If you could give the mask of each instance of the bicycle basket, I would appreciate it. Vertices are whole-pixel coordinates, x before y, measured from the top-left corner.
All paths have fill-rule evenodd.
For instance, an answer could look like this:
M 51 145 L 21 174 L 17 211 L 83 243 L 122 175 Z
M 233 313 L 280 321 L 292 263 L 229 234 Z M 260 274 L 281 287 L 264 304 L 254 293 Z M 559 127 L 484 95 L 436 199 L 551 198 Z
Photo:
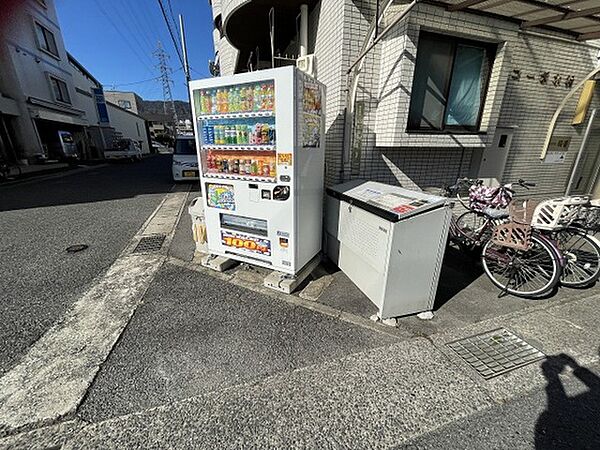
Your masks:
M 600 231 L 600 206 L 592 205 L 587 207 L 581 208 L 577 217 L 577 222 L 586 229 L 595 232 Z
M 513 248 L 519 250 L 526 250 L 530 247 L 532 228 L 530 225 L 514 222 L 509 222 L 507 223 L 499 224 L 494 229 L 491 240 L 494 244 L 505 247 Z
M 534 228 L 545 230 L 552 230 L 566 227 L 577 218 L 581 205 L 588 203 L 588 197 L 581 197 L 575 196 L 573 197 L 565 197 L 548 200 L 541 202 L 536 208 L 531 223 Z
M 530 225 L 534 216 L 534 212 L 539 202 L 529 199 L 525 200 L 519 201 L 514 201 L 510 203 L 509 208 L 509 213 L 511 221 L 521 224 Z
M 505 247 L 513 248 L 519 250 L 526 250 L 530 247 L 532 228 L 530 224 L 534 211 L 537 205 L 533 200 L 525 200 L 523 201 L 514 201 L 509 204 L 509 213 L 511 221 L 497 225 L 492 234 L 491 240 L 494 244 Z

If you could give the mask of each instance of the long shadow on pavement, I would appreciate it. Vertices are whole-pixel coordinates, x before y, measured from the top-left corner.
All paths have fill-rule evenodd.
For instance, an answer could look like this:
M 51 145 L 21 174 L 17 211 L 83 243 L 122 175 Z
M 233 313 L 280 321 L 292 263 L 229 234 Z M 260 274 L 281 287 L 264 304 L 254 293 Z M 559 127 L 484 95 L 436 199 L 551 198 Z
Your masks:
M 547 380 L 546 390 L 547 400 L 547 409 L 539 416 L 535 429 L 535 443 L 536 449 L 575 449 L 600 448 L 600 432 L 598 428 L 600 421 L 600 378 L 587 368 L 580 366 L 571 356 L 564 354 L 548 356 L 542 365 L 542 370 Z M 558 375 L 570 366 L 574 376 L 586 386 L 586 392 L 569 397 Z

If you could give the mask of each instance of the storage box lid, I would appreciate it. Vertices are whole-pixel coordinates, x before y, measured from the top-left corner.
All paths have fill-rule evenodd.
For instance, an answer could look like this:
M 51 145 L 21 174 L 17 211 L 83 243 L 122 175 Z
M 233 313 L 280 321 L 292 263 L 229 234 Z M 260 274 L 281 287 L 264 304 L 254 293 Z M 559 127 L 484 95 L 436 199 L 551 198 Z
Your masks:
M 346 183 L 327 188 L 327 194 L 368 211 L 391 222 L 395 222 L 435 209 L 447 206 L 449 202 L 447 198 L 437 196 L 377 182 L 360 180 L 353 180 Z

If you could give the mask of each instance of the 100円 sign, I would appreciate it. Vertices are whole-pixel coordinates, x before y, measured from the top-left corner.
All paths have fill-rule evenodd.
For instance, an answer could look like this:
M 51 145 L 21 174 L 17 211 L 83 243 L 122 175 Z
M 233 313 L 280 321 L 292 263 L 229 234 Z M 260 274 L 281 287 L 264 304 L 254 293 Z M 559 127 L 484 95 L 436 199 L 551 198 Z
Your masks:
M 250 251 L 256 253 L 267 256 L 271 256 L 271 245 L 269 240 L 243 234 L 221 230 L 221 243 L 226 246 Z

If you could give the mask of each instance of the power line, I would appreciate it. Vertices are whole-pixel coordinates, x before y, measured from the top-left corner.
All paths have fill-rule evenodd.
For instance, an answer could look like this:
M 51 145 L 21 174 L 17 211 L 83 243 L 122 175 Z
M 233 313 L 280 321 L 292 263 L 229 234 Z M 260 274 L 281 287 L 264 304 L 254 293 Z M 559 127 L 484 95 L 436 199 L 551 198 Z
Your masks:
M 147 47 L 151 53 L 154 49 L 154 44 L 153 42 L 157 41 L 151 28 L 146 27 L 142 22 L 139 16 L 133 9 L 129 0 L 124 0 L 123 2 L 125 10 L 130 17 L 133 24 L 139 32 L 140 36 L 147 46 Z
M 170 24 L 163 4 L 161 0 L 157 0 L 159 5 L 170 36 L 174 46 L 177 53 L 177 55 L 182 67 L 184 66 L 184 64 L 183 59 L 178 46 L 177 41 L 174 35 Z
M 146 68 L 151 74 L 153 71 L 147 63 L 143 59 L 138 52 L 133 46 L 127 37 L 115 23 L 109 15 L 104 9 L 101 5 L 98 0 L 94 0 L 97 6 L 100 11 L 106 18 L 112 26 L 122 38 L 134 54 L 138 59 Z
M 181 35 L 180 35 L 176 20 L 175 21 L 175 16 L 173 11 L 172 4 L 171 0 L 167 0 L 167 2 L 171 19 L 172 19 L 172 22 L 176 31 L 177 36 L 179 40 L 177 41 L 180 42 L 181 42 Z
M 105 83 L 106 85 L 115 86 L 128 86 L 133 85 L 142 84 L 154 81 L 159 81 L 162 77 L 162 75 L 159 75 L 159 76 L 152 78 L 147 79 L 138 81 L 122 83 Z M 182 68 L 178 68 L 178 69 L 170 71 L 170 74 L 176 73 L 182 70 Z

